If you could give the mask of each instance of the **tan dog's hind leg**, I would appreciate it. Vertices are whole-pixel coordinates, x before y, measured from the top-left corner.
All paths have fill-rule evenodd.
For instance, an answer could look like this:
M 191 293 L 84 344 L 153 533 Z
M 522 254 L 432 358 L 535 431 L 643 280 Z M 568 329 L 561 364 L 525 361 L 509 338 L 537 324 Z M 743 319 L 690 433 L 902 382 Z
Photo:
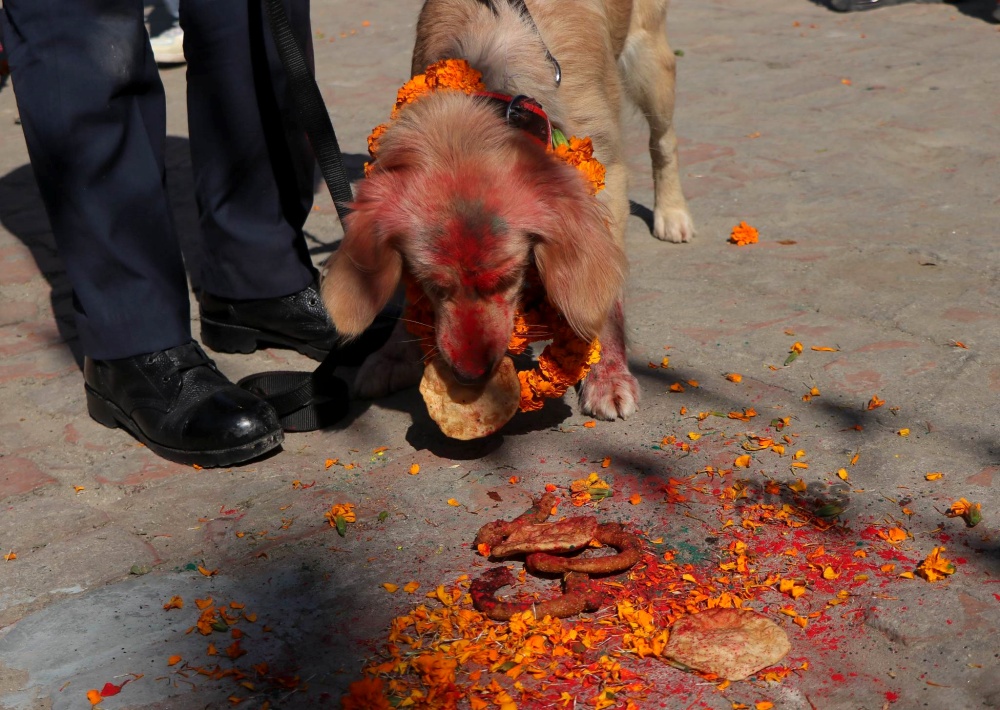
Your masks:
M 624 49 L 619 58 L 619 69 L 628 95 L 644 113 L 650 128 L 650 150 L 652 163 L 655 195 L 653 235 L 660 240 L 675 242 L 688 242 L 694 237 L 694 226 L 682 192 L 678 173 L 677 140 L 673 124 L 675 89 L 675 57 L 666 38 L 666 20 L 667 0 L 636 0 Z

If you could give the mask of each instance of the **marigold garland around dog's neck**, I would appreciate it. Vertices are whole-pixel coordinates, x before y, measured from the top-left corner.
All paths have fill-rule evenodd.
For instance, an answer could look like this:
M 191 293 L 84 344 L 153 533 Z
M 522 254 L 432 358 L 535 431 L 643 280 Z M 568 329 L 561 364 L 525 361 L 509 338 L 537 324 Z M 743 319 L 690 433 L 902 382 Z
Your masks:
M 522 354 L 531 342 L 552 340 L 539 356 L 536 368 L 518 372 L 521 388 L 520 411 L 540 410 L 546 398 L 558 398 L 587 375 L 592 365 L 600 361 L 600 342 L 596 339 L 589 343 L 576 335 L 563 316 L 547 299 L 533 268 L 523 294 L 522 303 L 515 315 L 513 332 L 507 351 L 515 355 Z M 431 92 L 439 90 L 457 90 L 467 94 L 485 91 L 481 73 L 461 59 L 445 59 L 430 65 L 424 73 L 414 76 L 399 91 L 390 119 L 395 119 L 403 108 Z M 605 168 L 594 156 L 591 138 L 565 138 L 556 131 L 555 145 L 548 146 L 548 150 L 556 157 L 579 170 L 587 180 L 592 196 L 604 188 Z M 412 277 L 406 277 L 406 309 L 404 314 L 409 332 L 419 338 L 426 356 L 432 349 L 434 312 L 421 287 Z M 368 147 L 372 160 L 365 165 L 365 175 L 370 175 L 377 167 L 378 142 L 390 124 L 379 124 L 368 137 Z

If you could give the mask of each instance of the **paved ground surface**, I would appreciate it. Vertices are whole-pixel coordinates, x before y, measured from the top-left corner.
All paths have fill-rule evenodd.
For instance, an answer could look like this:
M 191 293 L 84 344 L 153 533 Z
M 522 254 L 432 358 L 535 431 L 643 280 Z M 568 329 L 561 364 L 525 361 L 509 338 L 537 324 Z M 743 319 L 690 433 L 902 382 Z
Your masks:
M 442 603 L 423 594 L 484 568 L 469 542 L 484 521 L 517 514 L 550 483 L 563 488 L 594 470 L 615 492 L 592 512 L 641 530 L 660 563 L 617 590 L 635 600 L 650 599 L 657 625 L 665 623 L 670 600 L 685 595 L 679 573 L 738 592 L 787 630 L 792 645 L 786 678 L 717 685 L 650 659 L 617 658 L 637 678 L 611 706 L 728 708 L 771 701 L 777 708 L 1000 708 L 1000 546 L 996 524 L 1000 510 L 1000 258 L 999 254 L 1000 32 L 986 17 L 990 4 L 910 5 L 842 16 L 805 0 L 677 0 L 672 10 L 671 43 L 680 50 L 678 114 L 683 182 L 700 234 L 690 246 L 657 243 L 642 218 L 652 204 L 642 119 L 629 116 L 635 217 L 629 226 L 632 273 L 628 304 L 633 365 L 643 385 L 643 409 L 631 420 L 587 427 L 572 398 L 516 420 L 497 438 L 463 447 L 440 439 L 413 390 L 373 404 L 357 403 L 350 423 L 335 431 L 288 436 L 283 452 L 248 466 L 206 472 L 167 463 L 86 415 L 67 285 L 31 175 L 9 86 L 0 95 L 0 550 L 17 558 L 0 562 L 0 708 L 87 708 L 86 691 L 143 674 L 101 705 L 110 708 L 246 707 L 331 707 L 388 638 L 390 620 L 424 602 L 435 613 Z M 352 167 L 359 166 L 369 128 L 384 119 L 397 87 L 406 79 L 417 1 L 314 2 L 318 76 Z M 195 227 L 184 113 L 184 70 L 163 71 L 169 99 L 169 177 L 181 230 Z M 570 661 L 594 672 L 565 684 L 567 703 L 520 700 L 520 707 L 592 707 L 607 678 L 592 665 L 621 647 L 627 624 L 606 611 L 600 618 L 610 639 Z M 244 658 L 224 658 L 230 635 L 185 633 L 199 617 L 196 597 L 243 604 Z M 271 351 L 217 360 L 233 378 L 266 368 L 310 365 L 297 356 Z M 900 578 L 940 545 L 958 570 L 940 582 Z M 319 262 L 339 229 L 327 197 L 309 223 Z M 749 468 L 733 467 L 747 432 L 789 441 L 786 453 L 754 451 Z M 973 529 L 940 513 L 961 496 L 982 504 L 983 522 Z M 805 582 L 808 592 L 798 599 L 745 583 L 771 575 Z M 322 516 L 334 503 L 355 503 L 358 517 L 341 538 Z M 728 230 L 743 219 L 760 229 L 759 245 L 727 245 Z M 838 518 L 791 517 L 807 524 L 796 529 L 774 518 L 786 502 L 796 511 L 841 512 Z M 737 537 L 747 543 L 748 575 L 727 574 Z M 209 678 L 191 669 L 242 667 L 250 677 Z M 750 406 L 759 414 L 747 422 L 697 413 L 741 411 Z M 387 592 L 381 583 L 420 582 L 417 593 Z M 479 685 L 513 680 L 488 667 Z M 797 361 L 782 365 L 795 341 L 805 346 Z M 174 594 L 185 599 L 184 609 L 163 610 Z M 885 540 L 896 526 L 908 535 L 893 545 Z M 640 587 L 656 569 L 666 582 Z M 769 424 L 790 416 L 781 432 Z

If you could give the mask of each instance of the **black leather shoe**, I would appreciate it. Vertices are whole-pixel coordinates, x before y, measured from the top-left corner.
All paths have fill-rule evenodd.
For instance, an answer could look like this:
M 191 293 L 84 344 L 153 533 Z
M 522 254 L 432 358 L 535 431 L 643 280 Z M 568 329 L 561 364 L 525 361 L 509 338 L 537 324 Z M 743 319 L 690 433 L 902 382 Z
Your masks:
M 208 467 L 228 466 L 255 458 L 279 446 L 283 439 L 283 432 L 273 408 L 259 398 L 230 382 L 195 342 L 166 350 L 117 360 L 85 359 L 84 374 L 88 411 L 93 419 L 109 427 L 123 427 L 159 456 L 178 463 Z
M 226 300 L 203 291 L 200 298 L 201 340 L 211 350 L 230 353 L 249 353 L 266 344 L 292 348 L 320 362 L 336 346 L 338 335 L 314 283 L 302 291 L 285 297 L 254 300 Z
M 251 353 L 263 346 L 274 345 L 291 348 L 317 361 L 323 361 L 332 350 L 337 350 L 336 359 L 338 364 L 347 366 L 360 365 L 366 356 L 380 347 L 388 339 L 396 314 L 382 314 L 365 334 L 345 345 L 340 343 L 340 338 L 321 299 L 317 284 L 314 283 L 302 291 L 285 297 L 254 300 L 230 300 L 203 291 L 200 297 L 201 339 L 205 346 L 217 352 L 236 353 Z

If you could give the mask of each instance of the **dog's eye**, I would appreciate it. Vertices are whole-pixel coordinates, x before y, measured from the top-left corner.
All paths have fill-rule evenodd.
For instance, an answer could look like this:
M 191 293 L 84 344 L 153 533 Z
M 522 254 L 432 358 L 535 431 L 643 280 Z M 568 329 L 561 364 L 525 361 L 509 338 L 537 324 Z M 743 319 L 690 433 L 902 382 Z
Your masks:
M 450 290 L 439 284 L 431 283 L 424 283 L 422 285 L 425 292 L 430 298 L 436 301 L 448 300 L 451 296 Z
M 523 279 L 523 273 L 519 271 L 515 271 L 505 275 L 496 281 L 492 289 L 492 293 L 499 293 L 507 291 L 514 291 L 518 290 Z

